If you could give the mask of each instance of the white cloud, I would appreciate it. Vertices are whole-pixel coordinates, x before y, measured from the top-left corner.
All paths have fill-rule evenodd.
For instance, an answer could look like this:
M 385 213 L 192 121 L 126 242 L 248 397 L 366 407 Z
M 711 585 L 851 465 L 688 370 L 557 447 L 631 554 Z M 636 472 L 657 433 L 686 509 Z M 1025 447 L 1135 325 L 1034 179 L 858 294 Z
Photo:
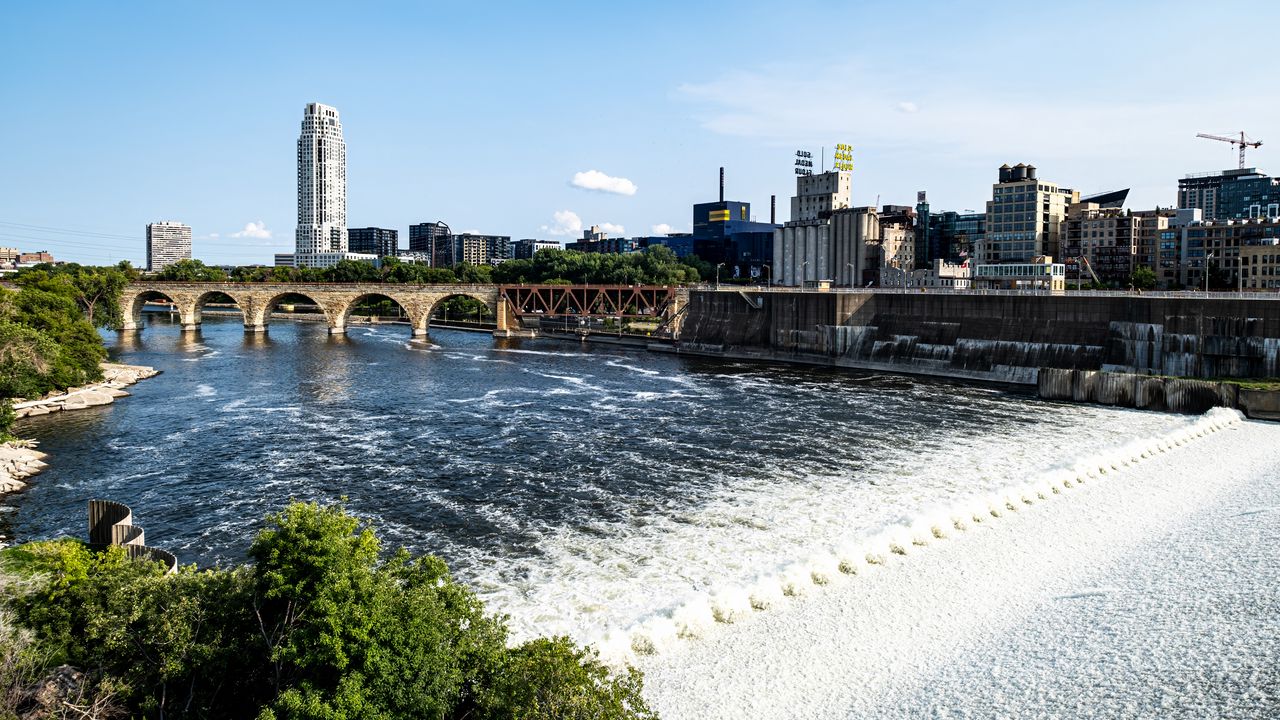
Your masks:
M 553 213 L 553 223 L 541 226 L 541 230 L 545 233 L 556 236 L 581 236 L 583 225 L 581 218 L 571 210 L 561 210 Z
M 668 235 L 674 232 L 677 232 L 675 228 L 669 224 L 665 223 L 659 223 L 651 227 L 651 231 L 653 235 Z
M 236 238 L 271 239 L 272 235 L 271 231 L 266 229 L 264 221 L 246 223 L 243 230 L 231 234 L 231 237 Z
M 625 234 L 625 229 L 622 225 L 606 222 L 598 224 L 599 229 L 604 232 L 620 236 Z
M 575 173 L 571 182 L 574 187 L 595 191 L 629 196 L 636 195 L 637 187 L 630 179 L 619 177 L 613 177 L 594 169 L 589 171 Z
M 209 238 L 214 239 L 220 238 L 220 234 L 216 232 L 209 234 Z
M 909 101 L 898 102 L 896 106 L 899 111 L 905 113 L 916 113 L 919 109 L 916 103 Z

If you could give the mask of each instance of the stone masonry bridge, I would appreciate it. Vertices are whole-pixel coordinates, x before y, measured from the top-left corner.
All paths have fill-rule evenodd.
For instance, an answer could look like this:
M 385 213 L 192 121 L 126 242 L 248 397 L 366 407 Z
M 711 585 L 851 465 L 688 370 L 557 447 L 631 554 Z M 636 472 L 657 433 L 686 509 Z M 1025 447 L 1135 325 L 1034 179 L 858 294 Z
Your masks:
M 124 330 L 141 328 L 143 307 L 150 302 L 172 302 L 184 329 L 193 330 L 200 326 L 203 308 L 210 303 L 226 303 L 228 299 L 240 309 L 246 331 L 264 332 L 276 307 L 288 302 L 313 304 L 321 310 L 331 333 L 343 333 L 353 310 L 368 300 L 388 299 L 403 308 L 415 337 L 426 336 L 433 311 L 441 301 L 462 295 L 483 302 L 496 320 L 495 336 L 509 336 L 522 333 L 521 318 L 586 317 L 660 321 L 662 330 L 674 337 L 688 299 L 688 289 L 665 286 L 613 285 L 525 285 L 350 283 L 288 283 L 180 282 L 143 280 L 129 284 L 119 298 Z
M 437 304 L 451 297 L 462 296 L 473 298 L 485 304 L 496 319 L 495 335 L 503 335 L 519 327 L 518 321 L 503 298 L 498 285 L 419 285 L 372 283 L 288 283 L 174 282 L 146 280 L 132 283 L 125 288 L 120 300 L 124 330 L 141 328 L 143 306 L 148 302 L 169 301 L 173 303 L 184 329 L 195 329 L 200 326 L 203 307 L 212 302 L 225 302 L 224 295 L 236 304 L 242 313 L 245 331 L 256 332 L 265 331 L 274 310 L 282 303 L 301 300 L 318 306 L 324 315 L 331 333 L 343 333 L 353 310 L 364 300 L 386 298 L 398 304 L 407 316 L 414 336 L 426 336 L 430 317 Z

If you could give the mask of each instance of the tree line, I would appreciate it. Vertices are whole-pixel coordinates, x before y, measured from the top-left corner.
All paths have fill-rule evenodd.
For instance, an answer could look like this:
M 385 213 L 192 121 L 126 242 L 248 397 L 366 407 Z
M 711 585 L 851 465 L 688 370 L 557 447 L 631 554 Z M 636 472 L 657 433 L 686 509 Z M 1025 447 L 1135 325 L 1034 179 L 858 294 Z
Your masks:
M 0 552 L 0 569 L 6 576 L 0 625 L 0 716 L 15 717 L 42 712 L 49 698 L 23 691 L 53 673 L 61 678 L 58 701 L 96 710 L 76 717 L 232 718 L 341 720 L 417 718 L 491 720 L 573 718 L 611 720 L 654 718 L 641 696 L 642 678 L 635 669 L 614 673 L 593 652 L 559 636 L 510 645 L 505 618 L 487 612 L 473 592 L 452 578 L 443 560 L 429 556 L 414 557 L 403 549 L 385 554 L 374 531 L 340 506 L 298 502 L 269 517 L 247 552 L 251 564 L 201 569 L 188 565 L 169 575 L 160 563 L 130 560 L 119 547 L 98 552 L 73 539 L 31 543 Z
M 106 358 L 106 352 L 96 328 L 115 326 L 120 322 L 119 298 L 124 286 L 137 274 L 127 262 L 113 267 L 96 268 L 77 265 L 44 265 L 21 271 L 15 277 L 16 291 L 0 287 L 0 440 L 8 439 L 14 416 L 12 405 L 15 399 L 32 399 L 101 379 L 100 363 Z
M 449 267 L 434 267 L 401 261 L 393 257 L 383 258 L 377 266 L 368 262 L 344 260 L 328 268 L 260 267 L 245 266 L 226 270 L 206 265 L 198 260 L 183 260 L 165 267 L 153 277 L 161 280 L 193 282 L 264 282 L 297 283 L 356 282 L 422 284 L 444 283 L 481 284 L 603 284 L 676 285 L 694 283 L 710 277 L 715 269 L 695 257 L 680 259 L 667 247 L 655 246 L 638 253 L 604 254 L 552 249 L 540 250 L 532 259 L 510 260 L 494 265 L 455 264 Z

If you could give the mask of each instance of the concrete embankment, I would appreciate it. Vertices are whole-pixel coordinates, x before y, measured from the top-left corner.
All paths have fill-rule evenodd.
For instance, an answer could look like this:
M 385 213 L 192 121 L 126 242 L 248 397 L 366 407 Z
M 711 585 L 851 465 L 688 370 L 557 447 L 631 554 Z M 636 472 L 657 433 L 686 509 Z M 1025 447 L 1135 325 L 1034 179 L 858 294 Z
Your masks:
M 1067 295 L 853 292 L 692 291 L 680 338 L 680 353 L 804 363 L 1035 386 L 1040 367 L 1191 377 L 1267 378 L 1280 376 L 1280 299 L 1242 299 L 1231 296 L 1095 296 Z

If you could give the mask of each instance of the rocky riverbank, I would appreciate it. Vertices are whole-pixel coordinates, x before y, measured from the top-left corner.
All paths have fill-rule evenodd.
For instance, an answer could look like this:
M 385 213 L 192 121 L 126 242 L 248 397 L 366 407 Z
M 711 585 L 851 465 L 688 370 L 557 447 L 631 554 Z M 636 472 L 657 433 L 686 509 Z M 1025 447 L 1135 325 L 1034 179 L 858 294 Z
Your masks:
M 17 418 L 45 415 L 55 412 L 75 410 L 112 403 L 116 398 L 130 395 L 123 388 L 159 374 L 155 368 L 111 363 L 102 363 L 103 380 L 93 384 L 49 395 L 41 399 L 19 401 L 13 405 Z M 0 495 L 23 489 L 28 478 L 40 472 L 46 467 L 45 454 L 35 449 L 35 442 L 30 440 L 16 440 L 0 444 Z
M 110 363 L 103 363 L 101 367 L 103 372 L 103 380 L 96 383 L 51 394 L 43 398 L 16 402 L 13 407 L 18 418 L 37 416 L 67 410 L 74 410 L 113 403 L 116 398 L 130 395 L 123 388 L 136 383 L 140 380 L 155 376 L 160 372 L 148 366 L 139 366 Z
M 33 441 L 18 440 L 0 444 L 0 495 L 20 490 L 26 486 L 25 479 L 42 471 L 47 464 L 42 461 L 47 455 L 35 449 Z

